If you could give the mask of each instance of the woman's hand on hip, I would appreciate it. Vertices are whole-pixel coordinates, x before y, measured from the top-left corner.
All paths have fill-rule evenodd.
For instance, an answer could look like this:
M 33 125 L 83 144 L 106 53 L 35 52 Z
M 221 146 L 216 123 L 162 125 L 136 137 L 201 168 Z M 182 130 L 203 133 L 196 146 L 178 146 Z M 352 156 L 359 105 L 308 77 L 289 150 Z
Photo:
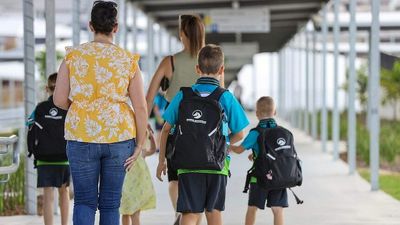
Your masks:
M 135 150 L 133 155 L 128 158 L 125 162 L 124 166 L 126 169 L 126 171 L 129 171 L 132 167 L 134 163 L 138 158 L 139 157 L 141 157 L 142 147 L 138 146 L 136 146 Z

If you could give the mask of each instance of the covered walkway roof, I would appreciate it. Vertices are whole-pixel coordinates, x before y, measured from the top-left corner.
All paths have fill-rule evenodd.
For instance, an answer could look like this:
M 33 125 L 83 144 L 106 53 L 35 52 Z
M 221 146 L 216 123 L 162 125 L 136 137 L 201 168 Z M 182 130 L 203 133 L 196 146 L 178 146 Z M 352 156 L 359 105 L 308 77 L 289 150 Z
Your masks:
M 267 7 L 270 11 L 270 33 L 241 33 L 240 38 L 241 42 L 257 42 L 259 46 L 259 52 L 275 52 L 280 50 L 284 44 L 290 40 L 297 32 L 300 26 L 304 25 L 312 16 L 320 10 L 322 5 L 327 0 L 241 0 L 237 1 L 227 0 L 136 0 L 132 0 L 147 14 L 153 17 L 156 22 L 164 26 L 173 34 L 178 35 L 178 24 L 177 15 L 191 13 L 195 13 L 204 16 L 212 9 L 238 9 Z M 237 33 L 219 33 L 209 32 L 206 37 L 207 42 L 219 44 L 229 42 L 237 42 Z

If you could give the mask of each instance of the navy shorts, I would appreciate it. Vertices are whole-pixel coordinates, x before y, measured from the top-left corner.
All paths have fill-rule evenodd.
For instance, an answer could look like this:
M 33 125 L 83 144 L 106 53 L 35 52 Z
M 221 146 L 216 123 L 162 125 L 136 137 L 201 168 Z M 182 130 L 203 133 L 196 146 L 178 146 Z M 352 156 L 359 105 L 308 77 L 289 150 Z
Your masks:
M 249 197 L 248 206 L 254 206 L 260 209 L 265 209 L 265 204 L 268 208 L 275 207 L 288 207 L 287 189 L 266 191 L 253 182 L 251 185 L 250 183 Z
M 63 185 L 69 186 L 70 182 L 70 169 L 68 165 L 39 165 L 41 166 L 37 166 L 37 186 L 38 188 L 49 187 L 55 187 L 59 188 Z
M 177 169 L 175 169 L 171 164 L 171 162 L 168 158 L 167 160 L 167 172 L 168 180 L 169 182 L 174 181 L 178 181 L 178 178 Z
M 223 175 L 213 174 L 190 173 L 186 174 L 179 174 L 179 182 L 177 208 L 177 212 L 186 213 L 201 213 L 205 210 L 209 212 L 214 211 L 212 210 L 224 211 L 225 207 L 226 186 L 227 182 L 227 176 Z

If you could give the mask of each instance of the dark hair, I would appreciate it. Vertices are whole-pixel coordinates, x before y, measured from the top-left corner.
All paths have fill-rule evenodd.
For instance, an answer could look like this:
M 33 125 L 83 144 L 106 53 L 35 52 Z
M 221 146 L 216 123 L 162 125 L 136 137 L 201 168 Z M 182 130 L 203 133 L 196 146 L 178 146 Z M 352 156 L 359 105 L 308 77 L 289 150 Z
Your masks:
M 198 55 L 198 61 L 199 69 L 205 74 L 216 74 L 221 67 L 224 63 L 224 55 L 220 46 L 209 44 L 207 45 L 201 49 Z
M 189 50 L 192 57 L 196 57 L 200 49 L 204 46 L 205 42 L 205 28 L 203 23 L 200 17 L 196 15 L 180 15 L 179 20 L 180 18 L 180 29 L 188 39 L 189 41 Z
M 113 28 L 117 25 L 117 5 L 115 2 L 109 1 L 95 1 L 92 8 L 91 15 L 91 24 L 95 32 L 95 33 L 99 33 L 103 34 L 108 35 L 112 32 Z
M 47 88 L 52 92 L 54 92 L 57 78 L 57 73 L 55 73 L 51 74 L 48 78 L 47 84 Z

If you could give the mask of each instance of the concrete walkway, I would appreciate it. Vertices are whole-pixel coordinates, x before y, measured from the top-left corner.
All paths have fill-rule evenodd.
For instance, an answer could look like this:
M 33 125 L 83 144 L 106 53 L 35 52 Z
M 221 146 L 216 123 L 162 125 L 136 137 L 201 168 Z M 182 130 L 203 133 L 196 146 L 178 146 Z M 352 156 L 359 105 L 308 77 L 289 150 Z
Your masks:
M 349 176 L 346 164 L 341 161 L 333 162 L 332 157 L 321 152 L 319 142 L 314 142 L 302 132 L 294 130 L 297 150 L 303 162 L 304 180 L 302 187 L 294 188 L 296 192 L 304 201 L 304 205 L 296 205 L 293 196 L 289 193 L 290 206 L 285 212 L 286 224 L 299 225 L 400 225 L 400 202 L 380 191 L 371 193 L 369 184 L 358 175 Z M 225 225 L 243 225 L 247 205 L 247 195 L 242 193 L 246 171 L 251 165 L 247 158 L 247 153 L 240 155 L 233 155 L 231 166 L 232 176 L 228 184 L 226 204 L 226 210 L 223 215 Z M 169 201 L 167 183 L 154 180 L 157 192 L 158 202 L 157 210 L 142 212 L 142 225 L 167 225 L 173 223 L 173 211 Z M 36 225 L 43 224 L 41 216 L 17 216 L 15 217 L 0 217 L 0 225 Z M 257 225 L 273 224 L 270 210 L 258 212 Z M 153 156 L 146 160 L 154 175 L 158 156 Z M 253 126 L 255 122 L 254 116 L 252 116 Z M 59 224 L 59 218 L 56 218 L 57 224 Z

